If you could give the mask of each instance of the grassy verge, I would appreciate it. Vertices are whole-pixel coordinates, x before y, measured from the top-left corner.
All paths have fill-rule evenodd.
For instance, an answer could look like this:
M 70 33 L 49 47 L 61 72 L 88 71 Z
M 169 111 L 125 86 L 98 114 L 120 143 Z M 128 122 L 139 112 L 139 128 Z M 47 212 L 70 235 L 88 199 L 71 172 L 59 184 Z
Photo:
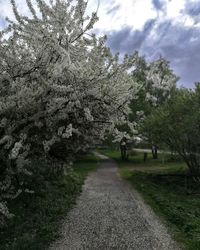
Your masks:
M 147 160 L 144 164 L 143 157 L 143 153 L 135 153 L 134 155 L 130 156 L 128 160 L 127 161 L 121 160 L 120 154 L 120 150 L 100 150 L 98 151 L 113 159 L 118 163 L 119 167 L 121 167 L 125 170 L 129 170 L 131 169 L 148 172 L 160 171 L 163 172 L 176 172 L 178 171 L 183 172 L 187 171 L 187 168 L 184 162 L 178 161 L 172 161 L 170 157 L 171 156 L 167 154 L 163 155 L 159 154 L 159 158 L 154 160 L 149 152 L 148 155 Z
M 5 228 L 0 233 L 0 249 L 5 250 L 41 250 L 48 249 L 49 244 L 59 236 L 60 223 L 75 202 L 77 195 L 81 192 L 81 187 L 84 182 L 84 180 L 89 172 L 96 169 L 98 159 L 93 156 L 87 156 L 76 162 L 74 166 L 74 171 L 68 175 L 56 179 L 50 182 L 45 189 L 41 189 L 35 186 L 35 194 L 25 194 L 21 195 L 16 199 L 8 204 L 11 212 L 16 215 L 10 220 Z
M 150 159 L 144 163 L 142 153 L 132 157 L 129 162 L 121 162 L 119 152 L 115 151 L 116 152 L 107 151 L 106 154 L 116 160 L 119 163 L 121 176 L 126 179 L 141 193 L 145 200 L 161 218 L 163 218 L 171 229 L 176 240 L 181 244 L 183 248 L 190 250 L 196 250 L 200 249 L 200 195 L 195 195 L 191 193 L 196 192 L 200 194 L 200 189 L 199 184 L 189 182 L 189 185 L 186 187 L 184 178 L 175 176 L 161 176 L 161 174 L 174 173 L 182 173 L 186 171 L 186 165 L 182 162 L 174 162 L 166 157 L 164 165 L 161 159 L 156 160 Z

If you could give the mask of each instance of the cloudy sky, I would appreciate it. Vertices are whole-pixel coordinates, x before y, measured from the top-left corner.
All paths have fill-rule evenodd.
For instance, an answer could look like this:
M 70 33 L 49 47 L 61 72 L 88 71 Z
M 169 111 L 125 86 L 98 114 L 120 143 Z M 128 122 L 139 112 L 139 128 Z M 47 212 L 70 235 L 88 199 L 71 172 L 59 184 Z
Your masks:
M 179 84 L 189 87 L 193 86 L 194 82 L 200 81 L 200 0 L 100 0 L 100 5 L 98 11 L 99 21 L 95 26 L 95 31 L 101 34 L 106 34 L 108 37 L 108 44 L 111 48 L 113 52 L 128 53 L 132 53 L 137 50 L 149 60 L 153 60 L 162 55 L 171 62 L 171 66 L 176 74 L 181 77 Z M 4 18 L 12 15 L 9 0 L 0 0 L 0 28 L 4 27 L 5 23 Z M 24 4 L 25 0 L 16 0 L 17 5 L 22 12 L 26 13 L 27 10 Z M 96 0 L 89 0 L 89 4 L 88 11 L 96 10 L 98 1 Z

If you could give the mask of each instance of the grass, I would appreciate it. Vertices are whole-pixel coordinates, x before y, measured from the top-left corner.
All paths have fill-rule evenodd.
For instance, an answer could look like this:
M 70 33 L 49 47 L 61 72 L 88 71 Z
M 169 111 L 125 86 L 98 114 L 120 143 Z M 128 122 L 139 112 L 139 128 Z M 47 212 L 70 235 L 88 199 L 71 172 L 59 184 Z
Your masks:
M 194 195 L 193 192 L 200 193 L 200 185 L 190 181 L 188 186 L 185 185 L 185 178 L 174 176 L 161 176 L 161 174 L 182 173 L 186 172 L 187 169 L 184 163 L 180 161 L 170 161 L 169 156 L 165 156 L 165 164 L 162 163 L 162 159 L 154 160 L 150 158 L 144 163 L 142 154 L 138 154 L 130 158 L 129 162 L 125 162 L 121 161 L 119 152 L 107 150 L 103 152 L 117 161 L 120 167 L 119 171 L 122 177 L 126 179 L 141 193 L 145 200 L 161 218 L 163 218 L 173 233 L 175 239 L 179 242 L 183 249 L 192 250 L 200 250 L 200 195 Z
M 96 170 L 96 166 L 98 162 L 98 158 L 96 156 L 89 154 L 82 157 L 78 160 L 76 162 L 73 167 L 75 172 L 80 176 L 85 179 L 86 176 L 87 178 L 88 173 L 92 171 Z
M 93 156 L 85 156 L 85 157 L 76 162 L 74 166 L 74 171 L 68 175 L 60 177 L 51 182 L 44 190 L 35 186 L 35 194 L 25 194 L 21 195 L 16 199 L 8 203 L 10 211 L 15 214 L 14 218 L 10 220 L 5 228 L 0 233 L 0 237 L 1 241 L 0 245 L 0 249 L 5 250 L 43 250 L 48 249 L 48 247 L 51 242 L 59 237 L 59 233 L 61 222 L 72 207 L 75 202 L 77 195 L 81 192 L 81 188 L 84 181 L 89 172 L 95 170 L 97 165 L 98 159 Z
M 173 173 L 178 171 L 183 172 L 187 171 L 187 168 L 184 162 L 175 160 L 173 161 L 171 160 L 169 155 L 167 154 L 163 155 L 159 155 L 159 159 L 153 159 L 151 155 L 151 154 L 148 153 L 147 161 L 144 164 L 143 157 L 143 153 L 135 153 L 134 155 L 130 156 L 128 160 L 126 161 L 122 160 L 120 156 L 120 151 L 118 150 L 100 150 L 101 153 L 104 154 L 113 159 L 118 163 L 119 167 L 122 167 L 123 169 L 130 170 L 132 169 L 141 171 L 150 172 L 154 172 L 155 170 L 159 171 L 159 170 L 163 173 L 164 171 Z

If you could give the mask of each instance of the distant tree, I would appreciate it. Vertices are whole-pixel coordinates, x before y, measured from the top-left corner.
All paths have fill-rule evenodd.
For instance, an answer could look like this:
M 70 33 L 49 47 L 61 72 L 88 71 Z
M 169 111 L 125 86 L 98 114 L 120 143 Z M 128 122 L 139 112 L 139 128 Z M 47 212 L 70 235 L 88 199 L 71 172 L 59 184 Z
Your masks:
M 144 123 L 143 130 L 144 135 L 148 137 L 149 141 L 153 141 L 159 144 L 163 144 L 167 145 L 170 149 L 177 152 L 182 158 L 186 163 L 191 173 L 200 173 L 200 84 L 196 84 L 195 90 L 183 89 L 176 89 L 172 94 L 170 99 L 146 118 Z
M 127 141 L 126 137 L 123 137 L 120 142 L 121 157 L 122 160 L 126 160 L 127 158 Z
M 134 54 L 135 61 L 131 70 L 131 76 L 137 87 L 136 89 L 137 95 L 131 96 L 131 101 L 129 106 L 130 110 L 128 114 L 125 118 L 125 122 L 117 126 L 114 131 L 115 136 L 113 137 L 109 134 L 107 137 L 110 139 L 109 142 L 110 145 L 111 141 L 120 143 L 121 140 L 125 137 L 127 137 L 130 143 L 132 140 L 132 145 L 134 145 L 140 141 L 146 142 L 140 132 L 140 127 L 141 127 L 146 116 L 150 114 L 166 101 L 170 96 L 172 91 L 176 88 L 176 84 L 179 78 L 173 72 L 168 61 L 161 57 L 159 59 L 149 63 L 145 59 L 145 58 L 140 56 L 137 51 Z M 157 152 L 152 156 L 157 158 Z M 154 143 L 153 140 L 150 144 Z M 108 142 L 108 140 L 104 142 Z
M 138 84 L 137 95 L 133 97 L 130 106 L 130 111 L 127 124 L 129 126 L 121 126 L 119 130 L 129 133 L 132 137 L 135 142 L 138 137 L 143 138 L 142 134 L 140 134 L 140 129 L 146 116 L 152 113 L 167 100 L 170 96 L 172 91 L 176 88 L 176 84 L 178 80 L 178 78 L 171 69 L 168 61 L 161 57 L 159 59 L 149 63 L 144 58 L 139 56 L 138 52 L 135 52 L 136 61 L 135 62 L 134 67 L 131 73 L 134 81 Z M 157 158 L 157 154 L 153 154 L 153 158 Z M 154 143 L 153 140 L 150 144 Z
M 130 119 L 134 121 L 139 121 L 141 116 L 142 111 L 142 117 L 149 115 L 153 111 L 155 107 L 158 107 L 166 101 L 170 95 L 171 91 L 176 88 L 176 84 L 179 78 L 176 76 L 170 67 L 169 62 L 165 59 L 161 57 L 157 60 L 150 63 L 147 63 L 144 58 L 138 55 L 134 70 L 132 72 L 132 76 L 135 82 L 139 83 L 138 95 L 137 93 L 136 99 L 133 98 L 130 105 L 131 109 Z

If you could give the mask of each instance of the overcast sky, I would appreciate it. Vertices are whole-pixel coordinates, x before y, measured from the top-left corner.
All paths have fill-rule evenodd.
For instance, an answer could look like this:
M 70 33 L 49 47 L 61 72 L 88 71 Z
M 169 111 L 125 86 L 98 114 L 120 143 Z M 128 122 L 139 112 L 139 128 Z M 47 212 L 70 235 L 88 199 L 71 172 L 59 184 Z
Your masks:
M 200 0 L 100 0 L 100 4 L 98 12 L 99 21 L 95 26 L 95 31 L 101 34 L 106 34 L 108 37 L 108 44 L 111 48 L 113 52 L 128 53 L 133 53 L 136 49 L 149 60 L 153 60 L 162 55 L 171 62 L 171 66 L 176 74 L 181 77 L 179 84 L 189 87 L 193 86 L 194 82 L 200 81 Z M 5 23 L 4 18 L 12 15 L 9 0 L 0 0 L 0 28 L 4 27 Z M 16 0 L 17 5 L 22 12 L 26 13 L 27 10 L 24 4 L 25 0 Z M 89 0 L 89 6 L 88 11 L 96 10 L 98 0 Z

